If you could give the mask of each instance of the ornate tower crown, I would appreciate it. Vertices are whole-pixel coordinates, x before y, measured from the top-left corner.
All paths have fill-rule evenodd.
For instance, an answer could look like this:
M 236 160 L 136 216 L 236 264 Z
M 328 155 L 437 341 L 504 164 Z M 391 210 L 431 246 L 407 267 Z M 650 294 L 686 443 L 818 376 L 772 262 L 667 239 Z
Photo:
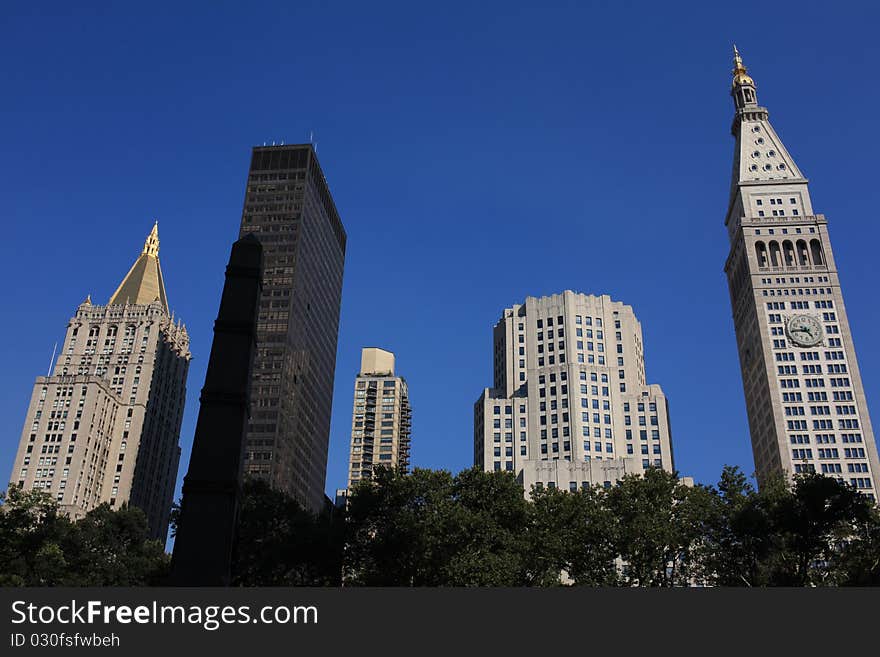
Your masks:
M 149 304 L 158 300 L 167 314 L 169 312 L 164 283 L 158 256 L 159 249 L 158 222 L 156 222 L 145 241 L 142 252 L 110 299 L 107 305 L 124 304 Z
M 755 86 L 753 79 L 747 75 L 747 69 L 743 64 L 742 59 L 735 44 L 733 45 L 734 53 L 734 63 L 732 88 L 736 88 L 738 86 L 746 85 Z
M 159 248 L 158 227 L 158 222 L 156 219 L 153 229 L 146 239 L 142 253 L 144 255 L 158 257 Z
M 744 65 L 741 57 L 735 44 L 734 45 L 734 67 L 732 71 L 733 77 L 731 88 L 731 95 L 734 99 L 735 106 L 738 111 L 747 107 L 757 108 L 756 85 L 752 77 L 748 75 L 747 69 Z

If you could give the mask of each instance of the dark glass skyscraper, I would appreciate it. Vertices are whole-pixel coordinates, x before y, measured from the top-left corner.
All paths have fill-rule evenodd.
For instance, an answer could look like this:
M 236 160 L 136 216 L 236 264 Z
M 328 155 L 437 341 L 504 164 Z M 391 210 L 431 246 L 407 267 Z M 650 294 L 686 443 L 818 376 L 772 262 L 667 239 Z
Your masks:
M 314 150 L 310 144 L 254 147 L 252 156 L 239 236 L 252 233 L 262 242 L 264 257 L 263 283 L 257 330 L 257 349 L 251 376 L 251 415 L 247 433 L 245 473 L 268 480 L 275 487 L 288 492 L 308 508 L 316 510 L 323 505 L 346 238 L 343 227 Z

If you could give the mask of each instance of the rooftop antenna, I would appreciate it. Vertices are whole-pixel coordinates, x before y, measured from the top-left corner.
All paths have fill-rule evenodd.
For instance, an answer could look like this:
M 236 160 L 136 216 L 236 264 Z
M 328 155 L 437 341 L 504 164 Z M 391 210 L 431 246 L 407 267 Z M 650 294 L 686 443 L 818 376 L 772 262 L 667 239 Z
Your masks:
M 49 370 L 48 368 L 47 377 L 51 375 L 52 369 L 57 349 L 57 340 L 54 345 L 52 355 L 50 359 Z

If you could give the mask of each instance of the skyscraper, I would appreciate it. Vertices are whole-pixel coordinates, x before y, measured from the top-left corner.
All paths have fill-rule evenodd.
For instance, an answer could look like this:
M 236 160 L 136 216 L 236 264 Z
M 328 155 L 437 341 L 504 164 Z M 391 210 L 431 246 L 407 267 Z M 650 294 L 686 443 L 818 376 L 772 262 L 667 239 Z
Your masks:
M 361 367 L 355 383 L 348 485 L 349 489 L 361 480 L 369 479 L 375 466 L 395 467 L 405 473 L 409 465 L 411 429 L 411 412 L 407 383 L 403 377 L 395 376 L 395 358 L 393 353 L 377 348 L 363 348 L 362 352 Z
M 251 376 L 251 418 L 247 429 L 245 471 L 249 475 L 266 479 L 272 485 L 291 494 L 308 509 L 318 510 L 326 500 L 324 495 L 346 235 L 313 147 L 308 144 L 259 147 L 253 149 L 239 236 L 254 234 L 263 245 L 264 271 L 257 330 L 257 350 Z
M 736 140 L 731 190 L 726 221 L 731 247 L 726 265 L 754 457 L 759 483 L 774 473 L 821 472 L 848 482 L 872 497 L 876 496 L 877 451 L 825 216 L 814 212 L 807 181 L 769 122 L 767 109 L 757 104 L 756 87 L 735 48 L 732 93 L 735 109 L 732 132 Z
M 587 485 L 611 483 L 628 473 L 642 473 L 647 466 L 674 470 L 667 399 L 659 385 L 646 383 L 641 326 L 630 307 L 605 296 L 586 295 L 568 291 L 548 297 L 527 297 L 525 303 L 505 309 L 494 329 L 494 388 L 484 390 L 474 408 L 474 463 L 485 470 L 504 470 L 517 473 L 527 492 L 535 484 L 573 489 Z
M 36 379 L 10 482 L 51 493 L 64 511 L 76 519 L 104 501 L 116 509 L 125 502 L 145 510 L 151 536 L 165 540 L 180 456 L 178 441 L 184 407 L 188 366 L 191 357 L 187 330 L 170 314 L 159 259 L 158 228 L 154 226 L 139 256 L 105 307 L 93 305 L 89 297 L 79 306 L 68 325 L 64 343 L 51 375 Z

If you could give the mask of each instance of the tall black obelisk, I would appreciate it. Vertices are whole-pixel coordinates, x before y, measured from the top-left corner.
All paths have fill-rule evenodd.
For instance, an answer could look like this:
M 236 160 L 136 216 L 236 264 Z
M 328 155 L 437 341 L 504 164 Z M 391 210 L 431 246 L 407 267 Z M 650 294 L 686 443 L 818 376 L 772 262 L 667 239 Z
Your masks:
M 225 586 L 230 584 L 230 569 L 235 536 L 250 396 L 250 372 L 254 356 L 257 318 L 260 297 L 263 255 L 260 242 L 252 235 L 245 235 L 233 245 L 228 265 L 205 381 L 200 400 L 200 408 L 188 471 L 184 481 L 181 514 L 173 552 L 170 583 L 179 586 Z

